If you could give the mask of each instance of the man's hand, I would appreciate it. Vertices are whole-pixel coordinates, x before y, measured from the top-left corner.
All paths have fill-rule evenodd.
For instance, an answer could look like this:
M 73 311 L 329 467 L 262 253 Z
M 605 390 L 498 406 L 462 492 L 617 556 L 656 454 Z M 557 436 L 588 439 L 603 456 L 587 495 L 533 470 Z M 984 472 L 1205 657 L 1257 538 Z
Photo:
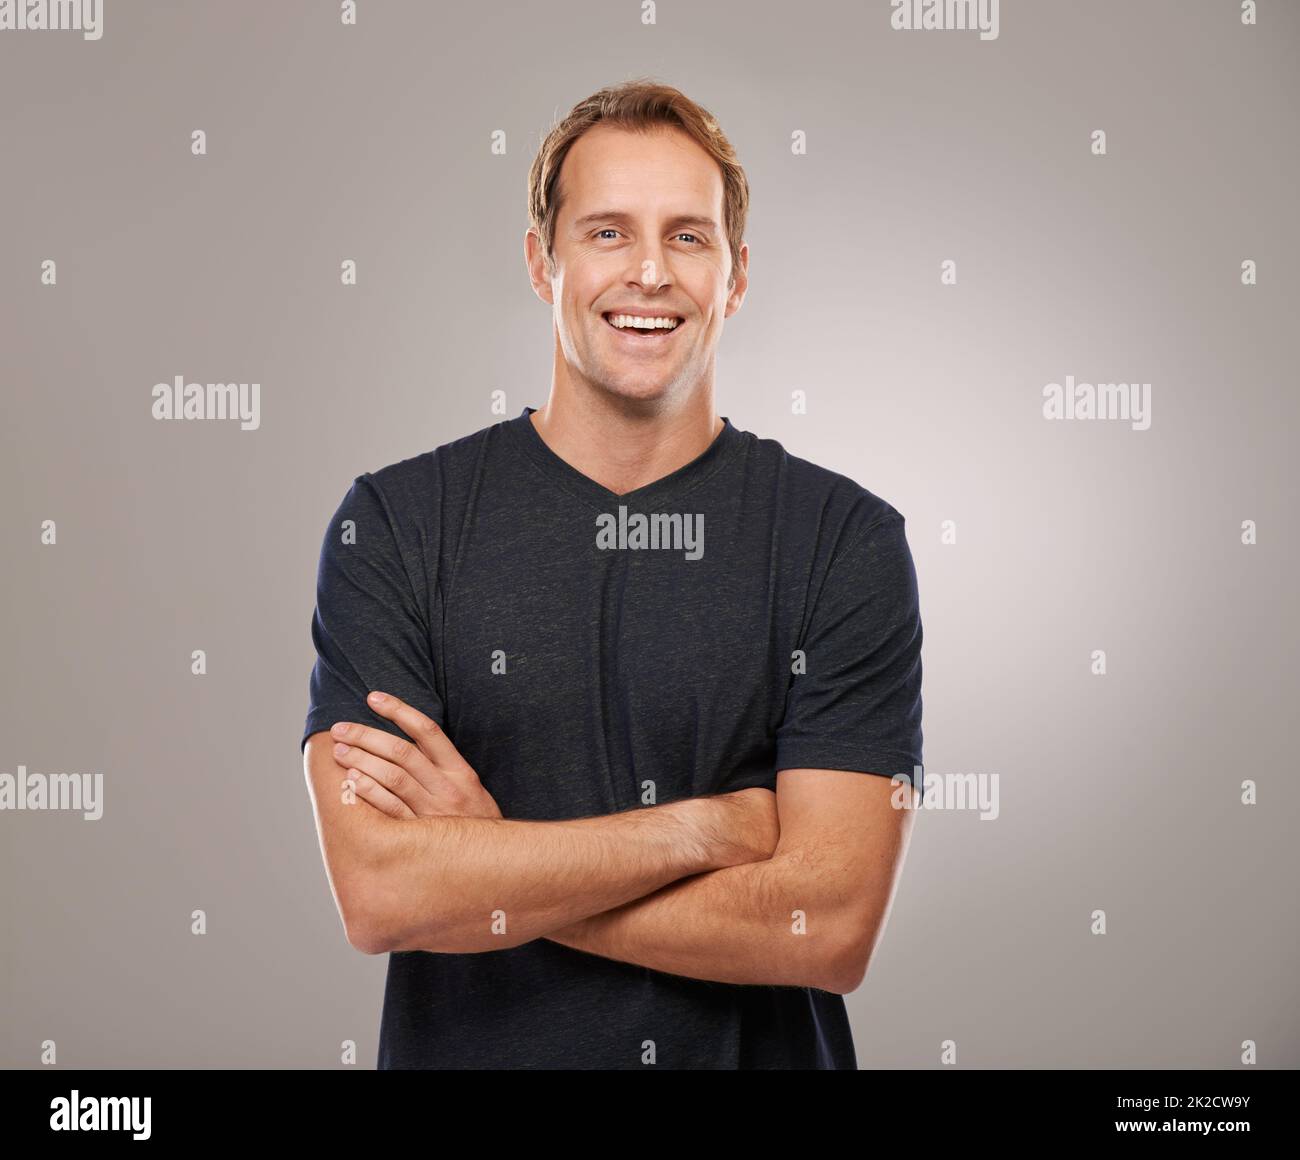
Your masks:
M 336 762 L 353 772 L 349 778 L 357 795 L 395 820 L 437 816 L 502 818 L 501 810 L 437 722 L 393 696 L 373 691 L 367 699 L 373 710 L 400 727 L 412 741 L 405 740 L 382 730 L 351 722 L 340 722 L 331 727 Z
M 349 777 L 358 796 L 396 820 L 436 816 L 503 817 L 499 807 L 446 734 L 432 719 L 391 695 L 372 693 L 368 699 L 376 712 L 397 724 L 415 741 L 415 745 L 381 730 L 343 721 L 330 730 L 336 742 L 333 755 L 338 763 L 356 774 Z M 726 852 L 726 864 L 739 864 L 771 858 L 781 836 L 775 793 L 760 786 L 710 797 L 714 809 L 698 818 L 702 838 L 709 845 Z
M 474 953 L 517 946 L 652 893 L 682 878 L 771 858 L 779 837 L 773 792 L 758 788 L 618 812 L 607 816 L 551 821 L 506 819 L 473 770 L 435 721 L 393 696 L 377 701 L 373 693 L 368 702 L 412 740 L 353 722 L 338 722 L 330 732 L 309 737 L 306 749 L 327 863 L 352 944 L 367 953 L 405 952 Z M 340 805 L 323 779 L 341 774 L 350 790 Z M 382 814 L 369 819 L 345 808 L 358 797 Z M 509 912 L 509 931 L 495 922 L 499 912 Z M 390 819 L 413 824 L 389 827 Z
M 714 821 L 712 831 L 717 841 L 732 844 L 737 852 L 736 863 L 742 864 L 770 859 L 778 846 L 781 832 L 776 793 L 763 787 L 754 787 L 715 796 L 714 800 L 725 812 Z

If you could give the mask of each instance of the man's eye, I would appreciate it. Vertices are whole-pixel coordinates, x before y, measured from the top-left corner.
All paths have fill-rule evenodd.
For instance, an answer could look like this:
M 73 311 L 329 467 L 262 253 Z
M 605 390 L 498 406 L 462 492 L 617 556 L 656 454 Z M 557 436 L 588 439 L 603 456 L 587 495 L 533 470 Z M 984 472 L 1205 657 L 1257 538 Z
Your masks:
M 675 237 L 680 238 L 684 237 L 690 239 L 697 244 L 703 244 L 703 241 L 696 235 L 689 233 L 680 233 Z M 617 230 L 611 227 L 607 227 L 596 231 L 595 236 L 600 237 L 607 234 L 617 234 Z

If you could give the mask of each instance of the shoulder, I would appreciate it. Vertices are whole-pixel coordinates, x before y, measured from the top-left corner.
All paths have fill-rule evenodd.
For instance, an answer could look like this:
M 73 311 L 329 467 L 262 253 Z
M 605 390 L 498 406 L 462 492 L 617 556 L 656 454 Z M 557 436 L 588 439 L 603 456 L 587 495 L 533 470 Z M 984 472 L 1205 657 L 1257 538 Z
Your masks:
M 401 545 L 435 545 L 440 539 L 443 520 L 467 503 L 483 456 L 501 434 L 498 423 L 449 441 L 435 448 L 358 473 L 351 480 L 335 514 L 335 521 L 346 518 L 386 524 Z
M 503 441 L 504 423 L 496 423 L 441 444 L 432 449 L 366 471 L 355 477 L 351 486 L 352 493 L 361 492 L 384 507 L 394 524 L 407 523 L 443 513 L 459 500 L 465 502 L 481 472 L 484 458 Z
M 845 474 L 791 453 L 778 440 L 743 431 L 749 450 L 750 463 L 756 477 L 770 481 L 780 496 L 780 505 L 786 519 L 819 530 L 823 548 L 834 558 L 870 530 L 892 521 L 902 526 L 905 517 L 894 505 L 861 482 Z
M 472 478 L 476 466 L 495 438 L 499 437 L 501 424 L 493 424 L 420 453 L 365 472 L 360 477 L 381 493 L 395 500 L 408 499 L 424 500 L 432 492 L 453 487 Z

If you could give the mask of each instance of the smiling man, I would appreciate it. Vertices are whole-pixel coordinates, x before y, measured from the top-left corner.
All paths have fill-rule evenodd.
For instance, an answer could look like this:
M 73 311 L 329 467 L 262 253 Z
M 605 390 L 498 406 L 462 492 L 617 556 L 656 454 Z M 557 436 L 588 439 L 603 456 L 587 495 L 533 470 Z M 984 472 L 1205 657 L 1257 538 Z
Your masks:
M 547 136 L 531 168 L 525 255 L 531 284 L 554 318 L 554 358 L 547 404 L 354 480 L 325 533 L 319 566 L 304 763 L 329 880 L 350 944 L 389 957 L 378 1057 L 380 1068 L 855 1068 L 857 1062 L 842 995 L 859 986 L 884 929 L 907 844 L 921 767 L 921 625 L 916 578 L 900 512 L 859 484 L 737 427 L 715 411 L 715 358 L 725 319 L 740 309 L 748 286 L 747 179 L 714 117 L 675 89 L 642 80 L 603 90 L 577 105 Z

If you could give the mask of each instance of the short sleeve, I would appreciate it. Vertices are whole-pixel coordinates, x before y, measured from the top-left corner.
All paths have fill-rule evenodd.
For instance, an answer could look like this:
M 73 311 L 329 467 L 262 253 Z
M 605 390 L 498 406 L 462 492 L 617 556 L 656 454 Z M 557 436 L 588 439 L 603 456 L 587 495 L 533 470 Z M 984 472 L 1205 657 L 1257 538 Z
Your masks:
M 776 744 L 776 769 L 807 768 L 852 770 L 888 776 L 903 775 L 918 789 L 923 791 L 922 766 L 922 631 L 917 580 L 902 516 L 894 511 L 858 535 L 833 559 L 814 605 L 803 642 L 806 671 L 794 674 Z
M 321 549 L 317 574 L 316 604 L 310 629 L 317 656 L 309 679 L 309 704 L 300 750 L 312 734 L 330 729 L 338 720 L 356 721 L 404 737 L 402 729 L 370 709 L 365 698 L 375 689 L 392 694 L 444 725 L 443 704 L 438 694 L 425 609 L 429 602 L 417 598 L 383 494 L 371 475 L 357 476 L 327 527 Z

